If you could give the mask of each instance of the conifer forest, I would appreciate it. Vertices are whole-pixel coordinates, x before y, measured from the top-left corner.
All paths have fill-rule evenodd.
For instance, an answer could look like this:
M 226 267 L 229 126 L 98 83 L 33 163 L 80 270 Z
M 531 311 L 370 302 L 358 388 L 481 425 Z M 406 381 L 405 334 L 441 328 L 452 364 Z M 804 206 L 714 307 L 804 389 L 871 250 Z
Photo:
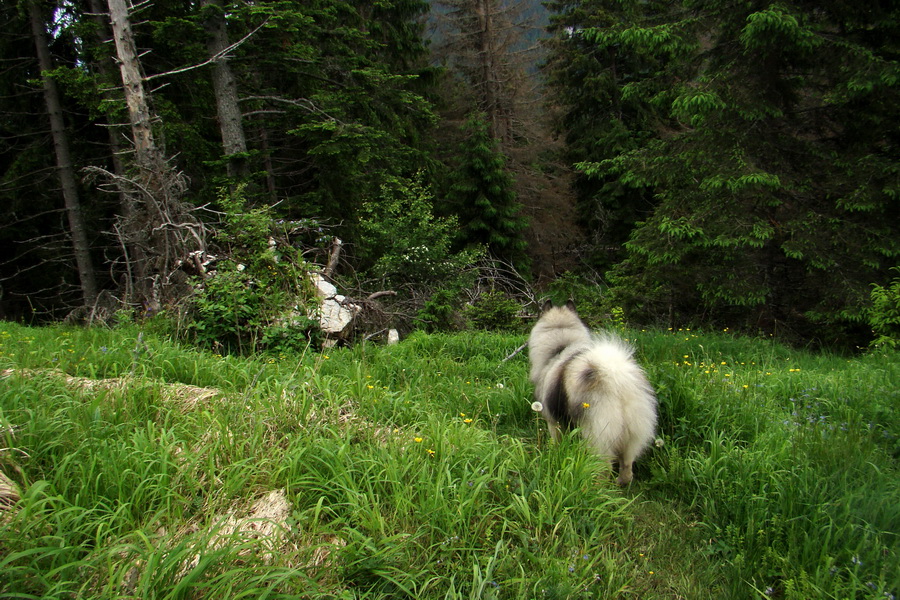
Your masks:
M 803 344 L 858 348 L 900 336 L 900 6 L 893 1 L 837 2 L 686 0 L 378 0 L 7 0 L 0 9 L 0 319 L 28 323 L 165 318 L 193 341 L 244 351 L 316 335 L 302 308 L 314 300 L 308 273 L 318 269 L 362 309 L 365 336 L 385 328 L 451 330 L 533 303 L 546 293 L 587 299 L 600 316 L 653 327 L 726 327 Z

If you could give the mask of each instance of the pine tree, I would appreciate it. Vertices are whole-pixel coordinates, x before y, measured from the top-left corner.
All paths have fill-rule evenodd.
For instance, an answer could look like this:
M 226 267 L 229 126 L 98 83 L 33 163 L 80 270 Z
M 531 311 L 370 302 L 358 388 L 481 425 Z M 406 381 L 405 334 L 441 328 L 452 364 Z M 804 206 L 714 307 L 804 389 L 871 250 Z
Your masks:
M 887 2 L 852 6 L 837 2 L 819 3 L 814 10 L 800 3 L 681 3 L 669 5 L 631 1 L 599 3 L 616 14 L 619 22 L 575 32 L 608 67 L 612 56 L 626 53 L 631 60 L 616 64 L 615 97 L 627 100 L 645 116 L 638 127 L 627 127 L 635 142 L 612 155 L 605 151 L 579 165 L 586 175 L 653 192 L 656 208 L 631 234 L 627 258 L 612 273 L 624 307 L 651 317 L 691 319 L 712 317 L 772 329 L 786 326 L 803 336 L 837 337 L 862 328 L 870 283 L 883 282 L 900 255 L 900 224 L 896 200 L 900 187 L 897 143 L 900 105 L 897 38 L 900 9 Z M 609 100 L 605 113 L 613 115 L 617 106 Z
M 521 234 L 527 227 L 527 222 L 521 215 L 521 208 L 514 193 L 511 175 L 506 169 L 506 159 L 498 149 L 498 141 L 490 136 L 488 122 L 482 114 L 470 117 L 464 128 L 468 137 L 460 153 L 461 161 L 447 196 L 448 203 L 453 206 L 460 219 L 461 239 L 467 244 L 484 246 L 495 257 L 513 264 L 523 272 L 528 271 L 528 260 L 525 253 L 527 244 Z

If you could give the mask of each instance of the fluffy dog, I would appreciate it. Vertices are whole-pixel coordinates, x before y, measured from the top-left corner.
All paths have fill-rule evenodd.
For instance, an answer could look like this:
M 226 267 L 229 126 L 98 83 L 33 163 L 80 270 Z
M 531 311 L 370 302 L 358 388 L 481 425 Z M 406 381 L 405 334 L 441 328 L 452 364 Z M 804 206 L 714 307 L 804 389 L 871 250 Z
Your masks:
M 645 374 L 633 358 L 633 349 L 620 338 L 610 333 L 594 335 L 578 316 L 573 301 L 556 308 L 549 301 L 544 304 L 541 316 L 531 331 L 528 345 L 531 366 L 530 377 L 541 414 L 548 423 L 553 439 L 558 441 L 561 429 L 580 428 L 583 436 L 596 453 L 618 463 L 619 471 L 617 483 L 625 486 L 633 480 L 633 461 L 642 453 L 654 438 L 657 419 L 655 394 Z

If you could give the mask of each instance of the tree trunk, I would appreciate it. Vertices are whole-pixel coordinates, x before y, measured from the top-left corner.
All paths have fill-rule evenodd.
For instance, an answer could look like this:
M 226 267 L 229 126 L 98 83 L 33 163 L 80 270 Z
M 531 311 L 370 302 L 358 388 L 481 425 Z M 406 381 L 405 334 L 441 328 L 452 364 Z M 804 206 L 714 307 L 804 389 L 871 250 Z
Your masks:
M 139 172 L 134 180 L 116 179 L 126 198 L 127 209 L 116 225 L 125 256 L 127 271 L 128 302 L 141 302 L 146 313 L 152 314 L 165 304 L 177 302 L 184 294 L 191 293 L 180 265 L 192 264 L 197 252 L 205 253 L 205 229 L 182 199 L 187 187 L 184 177 L 172 169 L 154 139 L 152 128 L 153 120 L 131 29 L 128 7 L 125 0 L 107 0 L 111 24 L 132 131 L 136 162 Z
M 120 130 L 115 126 L 117 120 L 109 107 L 106 112 L 107 126 L 113 171 L 117 178 L 124 178 L 126 174 L 124 162 L 122 159 L 123 147 L 120 140 Z M 105 9 L 101 0 L 90 0 L 90 8 L 93 20 L 97 28 L 98 45 L 102 46 L 112 39 L 108 19 L 104 17 Z M 110 83 L 115 81 L 114 64 L 111 56 L 105 54 L 102 58 L 96 61 L 96 67 L 103 81 Z M 115 97 L 112 87 L 107 87 L 101 90 L 108 107 L 114 106 Z M 131 208 L 124 193 L 120 190 L 119 196 L 121 211 L 127 216 Z
M 222 55 L 229 45 L 226 22 L 221 0 L 200 0 L 207 16 L 204 27 L 208 35 L 206 44 L 210 55 L 214 60 L 212 74 L 212 82 L 216 100 L 217 112 L 223 147 L 227 160 L 228 175 L 232 178 L 242 178 L 246 176 L 246 158 L 247 146 L 242 121 L 242 114 L 239 106 L 237 86 L 227 58 Z
M 76 179 L 69 149 L 68 137 L 65 127 L 59 93 L 54 80 L 46 73 L 53 69 L 44 20 L 36 0 L 28 2 L 30 22 L 40 68 L 44 97 L 49 117 L 57 165 L 57 171 L 61 184 L 81 287 L 83 300 L 87 307 L 93 306 L 97 297 L 97 288 L 88 239 L 80 204 Z
M 131 28 L 126 0 L 107 0 L 115 45 L 120 65 L 120 70 L 132 131 L 138 166 L 151 172 L 162 172 L 162 155 L 153 138 L 151 115 L 144 88 L 142 75 Z
M 493 15 L 489 0 L 475 0 L 475 12 L 477 16 L 479 29 L 477 33 L 478 39 L 478 59 L 480 66 L 481 79 L 480 83 L 483 107 L 488 120 L 490 137 L 494 139 L 505 139 L 500 111 L 497 86 L 498 80 L 495 63 L 497 57 L 493 45 L 495 34 L 493 23 Z

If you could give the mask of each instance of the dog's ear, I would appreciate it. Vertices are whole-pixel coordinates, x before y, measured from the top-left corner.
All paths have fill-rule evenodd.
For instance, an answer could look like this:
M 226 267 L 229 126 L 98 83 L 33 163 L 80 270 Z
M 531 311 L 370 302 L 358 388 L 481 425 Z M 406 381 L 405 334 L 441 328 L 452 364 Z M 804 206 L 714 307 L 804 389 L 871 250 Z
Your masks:
M 542 305 L 541 310 L 542 313 L 546 312 L 552 308 L 553 308 L 553 304 L 551 298 L 550 300 L 549 298 L 544 301 Z
M 577 312 L 574 300 L 570 299 L 566 302 L 565 306 L 570 310 L 573 312 Z

